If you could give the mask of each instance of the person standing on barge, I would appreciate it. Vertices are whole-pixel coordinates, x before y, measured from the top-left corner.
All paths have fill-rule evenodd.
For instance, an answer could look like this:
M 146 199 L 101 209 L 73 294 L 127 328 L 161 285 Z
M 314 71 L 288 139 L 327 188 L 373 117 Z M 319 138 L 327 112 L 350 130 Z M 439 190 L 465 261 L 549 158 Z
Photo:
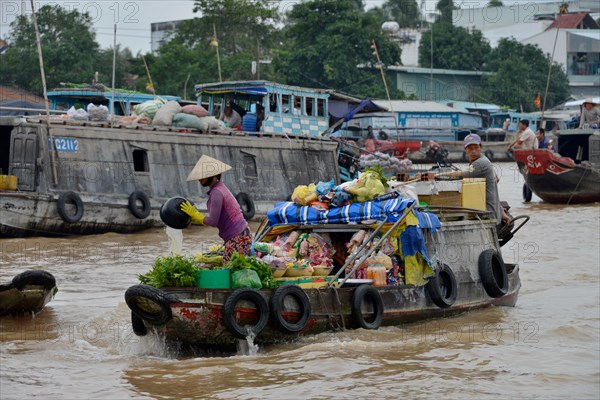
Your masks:
M 203 154 L 189 175 L 186 180 L 191 181 L 198 180 L 202 186 L 209 188 L 207 205 L 208 215 L 203 214 L 187 201 L 181 204 L 181 210 L 192 218 L 192 223 L 198 225 L 206 225 L 218 228 L 219 236 L 224 240 L 224 249 L 223 264 L 228 263 L 233 252 L 247 255 L 250 253 L 253 237 L 236 199 L 221 180 L 222 173 L 230 170 L 231 166 Z
M 451 175 L 468 178 L 485 178 L 486 190 L 486 207 L 487 211 L 491 212 L 496 220 L 498 230 L 502 225 L 502 223 L 509 224 L 510 218 L 500 203 L 498 188 L 497 183 L 498 180 L 491 162 L 481 151 L 481 139 L 479 135 L 475 134 L 468 134 L 464 140 L 464 147 L 469 159 L 469 169 L 464 171 L 456 171 Z

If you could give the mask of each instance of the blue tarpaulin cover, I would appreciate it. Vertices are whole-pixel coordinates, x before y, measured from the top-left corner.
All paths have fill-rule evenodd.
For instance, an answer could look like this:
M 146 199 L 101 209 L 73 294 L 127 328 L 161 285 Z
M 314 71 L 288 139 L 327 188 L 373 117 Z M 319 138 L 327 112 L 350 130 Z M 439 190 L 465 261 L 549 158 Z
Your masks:
M 341 207 L 321 211 L 309 206 L 300 206 L 292 202 L 284 202 L 276 204 L 274 208 L 267 212 L 269 224 L 273 226 L 292 224 L 299 224 L 303 225 L 314 224 L 358 223 L 364 220 L 376 220 L 381 221 L 388 217 L 387 221 L 391 223 L 395 222 L 402 217 L 403 211 L 413 203 L 414 199 L 409 199 L 396 198 L 390 200 L 356 203 Z M 435 232 L 441 225 L 438 217 L 434 214 L 423 212 L 412 210 L 419 221 L 419 228 L 428 228 Z

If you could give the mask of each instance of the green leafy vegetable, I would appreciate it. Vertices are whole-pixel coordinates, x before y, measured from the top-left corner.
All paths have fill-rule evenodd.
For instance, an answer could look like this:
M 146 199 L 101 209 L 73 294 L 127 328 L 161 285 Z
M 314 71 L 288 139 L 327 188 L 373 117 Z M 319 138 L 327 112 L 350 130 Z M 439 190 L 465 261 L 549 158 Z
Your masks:
M 157 287 L 192 287 L 196 286 L 199 272 L 196 263 L 192 257 L 184 257 L 180 255 L 168 256 L 160 257 L 155 260 L 153 267 L 148 273 L 139 275 L 138 277 L 141 283 Z
M 385 178 L 383 169 L 378 165 L 372 165 L 374 166 L 365 169 L 365 173 L 371 173 L 379 179 L 385 188 L 388 188 L 389 186 L 387 182 L 387 178 Z
M 279 286 L 279 282 L 274 279 L 271 268 L 267 264 L 256 259 L 256 258 L 247 256 L 234 252 L 231 257 L 229 263 L 225 266 L 230 269 L 232 274 L 238 271 L 246 269 L 251 269 L 257 272 L 258 276 L 260 277 L 261 283 L 263 288 L 275 288 Z

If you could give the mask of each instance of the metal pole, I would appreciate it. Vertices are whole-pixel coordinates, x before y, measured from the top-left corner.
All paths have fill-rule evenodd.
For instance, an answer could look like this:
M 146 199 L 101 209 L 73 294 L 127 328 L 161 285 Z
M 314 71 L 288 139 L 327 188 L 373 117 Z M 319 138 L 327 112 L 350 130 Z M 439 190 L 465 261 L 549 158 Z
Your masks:
M 113 53 L 112 76 L 112 82 L 111 105 L 111 121 L 110 123 L 112 128 L 114 116 L 114 106 L 115 86 L 116 64 L 116 40 L 117 26 L 118 25 L 114 24 Z
M 46 121 L 47 131 L 50 139 L 50 143 L 51 149 L 50 148 L 53 180 L 55 187 L 58 183 L 58 179 L 56 167 L 56 163 L 54 149 L 54 143 L 52 135 L 49 124 L 50 114 L 48 103 L 47 89 L 44 68 L 43 58 L 41 44 L 40 34 L 35 13 L 35 8 L 33 0 L 31 0 L 32 14 L 32 21 L 34 25 L 36 37 L 36 44 L 40 69 L 43 88 L 43 94 L 45 102 L 46 114 Z
M 213 32 L 215 40 L 217 57 L 218 70 L 219 78 L 219 82 L 222 82 L 222 76 L 221 71 L 220 58 L 218 42 L 215 24 L 213 22 Z

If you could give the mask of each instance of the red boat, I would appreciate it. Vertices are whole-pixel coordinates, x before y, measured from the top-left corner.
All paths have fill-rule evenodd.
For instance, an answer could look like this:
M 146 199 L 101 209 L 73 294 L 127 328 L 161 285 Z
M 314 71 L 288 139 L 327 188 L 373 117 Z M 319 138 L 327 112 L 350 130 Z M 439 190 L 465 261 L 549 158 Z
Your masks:
M 545 149 L 533 150 L 516 150 L 514 156 L 525 181 L 523 192 L 524 200 L 529 201 L 533 192 L 546 202 L 560 204 L 575 204 L 600 202 L 600 136 L 590 129 L 563 131 L 559 136 L 559 154 Z
M 421 150 L 421 141 L 415 140 L 401 140 L 399 141 L 379 141 L 380 144 L 376 150 L 377 151 L 388 154 L 395 157 L 399 159 L 403 159 L 407 158 L 410 153 L 416 152 Z

